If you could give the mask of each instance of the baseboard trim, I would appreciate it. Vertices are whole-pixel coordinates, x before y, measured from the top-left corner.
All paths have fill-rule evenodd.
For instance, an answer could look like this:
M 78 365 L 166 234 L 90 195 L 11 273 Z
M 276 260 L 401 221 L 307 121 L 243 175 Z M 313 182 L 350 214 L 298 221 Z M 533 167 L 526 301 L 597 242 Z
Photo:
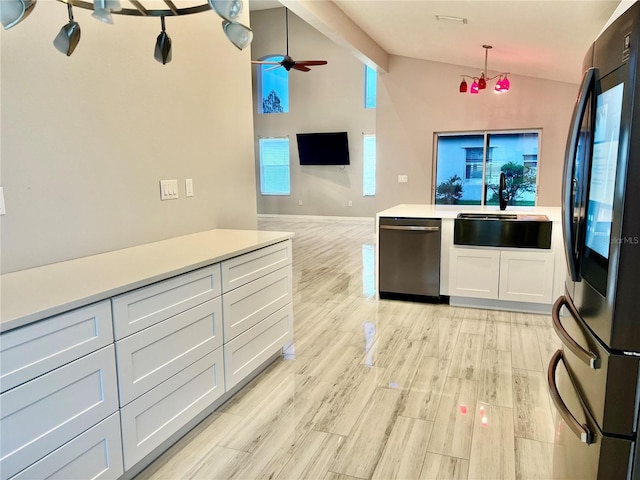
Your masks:
M 359 217 L 337 216 L 300 215 L 278 214 L 257 214 L 258 219 L 262 218 L 267 219 L 297 220 L 315 221 L 324 222 L 351 222 L 364 223 L 375 222 L 375 216 L 369 217 Z

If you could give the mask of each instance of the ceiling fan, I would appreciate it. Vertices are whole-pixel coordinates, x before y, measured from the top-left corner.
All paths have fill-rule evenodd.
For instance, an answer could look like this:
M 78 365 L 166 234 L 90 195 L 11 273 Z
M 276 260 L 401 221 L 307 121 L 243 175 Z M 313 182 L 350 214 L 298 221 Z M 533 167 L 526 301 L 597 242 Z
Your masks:
M 309 66 L 326 65 L 328 61 L 324 60 L 315 60 L 295 61 L 289 55 L 289 43 L 288 10 L 289 9 L 285 8 L 286 34 L 286 55 L 284 55 L 282 60 L 278 62 L 274 61 L 252 61 L 251 64 L 274 65 L 274 66 L 264 71 L 276 68 L 283 67 L 288 71 L 292 69 L 305 72 L 310 71 Z

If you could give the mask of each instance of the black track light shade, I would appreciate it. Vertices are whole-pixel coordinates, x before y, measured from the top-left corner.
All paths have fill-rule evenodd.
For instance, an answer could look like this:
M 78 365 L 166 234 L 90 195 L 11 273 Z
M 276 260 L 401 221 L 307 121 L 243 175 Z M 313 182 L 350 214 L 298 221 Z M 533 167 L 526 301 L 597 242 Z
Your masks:
M 162 31 L 157 38 L 155 48 L 154 57 L 156 60 L 164 65 L 170 62 L 172 58 L 171 44 L 171 40 L 165 30 L 165 19 L 163 15 L 161 18 Z

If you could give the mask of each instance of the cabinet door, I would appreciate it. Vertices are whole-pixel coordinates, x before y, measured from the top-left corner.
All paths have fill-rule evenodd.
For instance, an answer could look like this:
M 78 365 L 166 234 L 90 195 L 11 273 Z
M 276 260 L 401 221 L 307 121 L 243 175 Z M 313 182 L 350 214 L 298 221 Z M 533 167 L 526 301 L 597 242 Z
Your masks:
M 2 333 L 0 337 L 0 381 L 1 391 L 5 391 L 101 348 L 113 342 L 111 307 L 109 300 L 75 310 Z
M 123 406 L 222 345 L 222 299 L 218 297 L 170 318 L 162 322 L 116 342 L 116 352 L 120 400 L 120 405 Z
M 117 412 L 13 477 L 10 480 L 30 480 L 34 479 L 61 480 L 84 480 L 88 479 L 97 480 L 118 479 L 124 472 L 123 467 L 120 425 L 120 414 Z
M 10 390 L 0 395 L 0 470 L 4 479 L 17 473 L 115 412 L 118 407 L 114 347 L 111 345 Z
M 224 345 L 224 359 L 226 390 L 229 390 L 250 374 L 258 367 L 285 346 L 293 337 L 293 306 L 289 304 Z
M 501 252 L 499 299 L 504 300 L 550 304 L 554 301 L 552 297 L 554 281 L 554 252 L 536 252 L 517 250 Z
M 222 347 L 204 357 L 121 409 L 122 433 L 125 471 L 129 469 L 211 404 L 224 393 L 224 378 Z
M 220 263 L 181 275 L 114 297 L 112 301 L 113 309 L 114 337 L 120 339 L 148 327 L 213 298 L 221 295 L 220 274 Z
M 498 299 L 498 290 L 500 270 L 500 251 L 496 250 L 469 248 L 452 248 L 450 252 L 450 282 L 449 295 L 456 296 L 494 299 Z

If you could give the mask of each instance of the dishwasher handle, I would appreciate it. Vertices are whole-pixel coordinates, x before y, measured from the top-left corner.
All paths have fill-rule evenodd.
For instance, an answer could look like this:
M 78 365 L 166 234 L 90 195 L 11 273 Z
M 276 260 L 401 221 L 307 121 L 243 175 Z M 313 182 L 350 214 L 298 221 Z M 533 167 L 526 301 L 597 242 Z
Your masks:
M 406 225 L 408 226 L 385 225 L 380 225 L 380 230 L 390 230 L 413 231 L 436 232 L 440 230 L 440 227 L 434 226 L 414 226 Z

